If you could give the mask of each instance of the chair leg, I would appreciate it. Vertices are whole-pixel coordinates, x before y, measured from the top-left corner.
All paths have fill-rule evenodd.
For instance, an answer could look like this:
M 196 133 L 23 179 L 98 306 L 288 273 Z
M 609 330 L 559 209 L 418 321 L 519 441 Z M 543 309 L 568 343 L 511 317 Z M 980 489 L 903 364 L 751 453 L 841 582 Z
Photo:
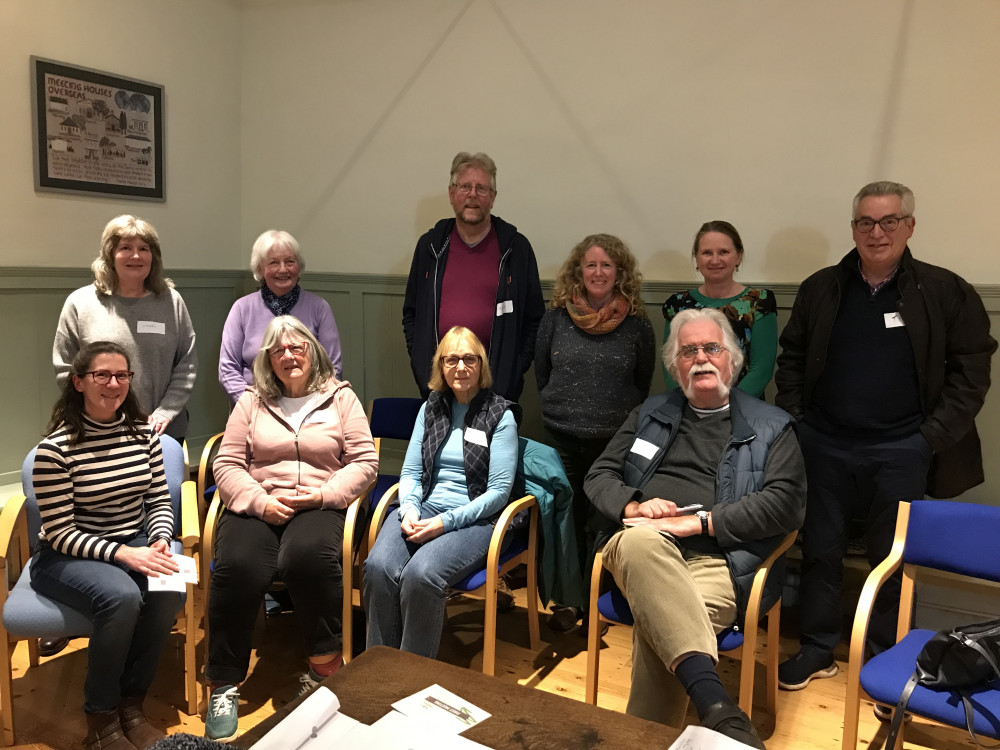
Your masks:
M 754 680 L 756 664 L 756 651 L 757 633 L 744 632 L 744 644 L 740 651 L 741 664 L 740 673 L 739 706 L 750 718 L 752 715 L 754 687 Z
M 12 691 L 12 653 L 16 643 L 10 641 L 5 630 L 0 636 L 3 652 L 3 664 L 0 668 L 1 672 L 0 677 L 0 714 L 2 714 L 3 746 L 9 746 L 14 744 L 14 725 Z
M 779 659 L 781 603 L 780 599 L 772 608 L 768 615 L 767 642 L 765 655 L 766 709 L 771 715 L 776 717 L 777 709 L 778 679 L 777 673 Z
M 343 663 L 346 664 L 350 661 L 353 650 L 353 561 L 347 561 L 343 568 L 342 587 L 343 604 L 342 609 L 342 655 Z
M 845 710 L 842 750 L 852 750 L 857 747 L 859 728 L 860 694 L 860 685 L 858 681 L 858 675 L 853 674 L 849 665 L 847 676 L 847 689 L 845 699 Z
M 497 612 L 498 601 L 497 592 L 498 576 L 494 568 L 487 577 L 484 624 L 483 674 L 494 676 L 495 670 Z
M 38 638 L 28 638 L 27 640 L 29 656 L 29 665 L 36 668 L 39 664 Z
M 539 601 L 537 581 L 537 565 L 533 555 L 528 562 L 527 589 L 526 593 L 527 599 L 526 605 L 529 631 L 529 644 L 532 651 L 536 652 L 541 649 L 541 644 L 539 624 Z
M 195 588 L 194 584 L 188 584 L 184 610 L 185 623 L 184 648 L 185 694 L 187 705 L 187 715 L 193 716 L 198 714 L 198 687 L 196 659 L 196 632 L 195 609 Z
M 587 660 L 585 690 L 585 701 L 593 706 L 597 704 L 598 677 L 600 653 L 599 613 L 593 603 L 588 614 L 588 629 Z

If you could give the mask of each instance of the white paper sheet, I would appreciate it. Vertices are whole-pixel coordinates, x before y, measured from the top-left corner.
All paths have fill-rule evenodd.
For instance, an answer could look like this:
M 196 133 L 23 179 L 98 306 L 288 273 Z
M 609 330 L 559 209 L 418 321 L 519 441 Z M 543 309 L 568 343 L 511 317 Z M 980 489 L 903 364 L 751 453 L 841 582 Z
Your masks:
M 149 589 L 150 592 L 161 591 L 170 591 L 185 592 L 187 583 L 197 584 L 197 566 L 194 558 L 175 553 L 170 553 L 174 561 L 179 567 L 179 572 L 168 575 L 147 576 Z
M 489 718 L 492 715 L 438 685 L 435 684 L 393 704 L 393 708 L 412 719 L 431 724 L 436 729 L 455 734 L 459 733 Z

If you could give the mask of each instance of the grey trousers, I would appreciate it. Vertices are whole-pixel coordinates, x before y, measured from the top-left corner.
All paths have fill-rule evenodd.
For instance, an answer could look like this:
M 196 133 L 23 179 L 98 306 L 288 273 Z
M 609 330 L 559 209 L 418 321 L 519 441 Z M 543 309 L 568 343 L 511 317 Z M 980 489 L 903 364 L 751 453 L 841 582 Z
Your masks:
M 718 662 L 716 635 L 737 621 L 736 596 L 725 557 L 686 552 L 677 544 L 650 527 L 632 527 L 619 532 L 604 547 L 603 562 L 628 600 L 634 618 L 632 683 L 626 713 L 662 723 L 680 727 L 687 712 L 688 696 L 670 669 L 680 656 L 702 652 Z

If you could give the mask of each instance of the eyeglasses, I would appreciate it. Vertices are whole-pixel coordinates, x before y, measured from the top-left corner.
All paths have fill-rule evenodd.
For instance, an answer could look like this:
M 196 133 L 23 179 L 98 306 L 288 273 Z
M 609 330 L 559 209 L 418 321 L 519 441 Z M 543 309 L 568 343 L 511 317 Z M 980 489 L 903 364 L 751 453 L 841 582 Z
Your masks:
M 88 371 L 83 375 L 90 375 L 97 384 L 104 385 L 108 385 L 113 377 L 120 385 L 122 383 L 127 384 L 134 378 L 134 372 L 127 371 L 113 372 L 104 370 L 99 370 L 95 371 Z
M 493 191 L 492 187 L 483 185 L 476 185 L 469 183 L 463 183 L 454 186 L 458 194 L 463 195 L 467 195 L 473 191 L 480 197 L 486 197 L 492 193 Z
M 308 352 L 309 348 L 308 341 L 299 343 L 283 345 L 280 344 L 270 349 L 269 354 L 271 358 L 279 358 L 285 355 L 285 351 L 289 352 L 293 356 L 303 356 Z
M 679 357 L 685 359 L 693 359 L 697 357 L 699 350 L 703 351 L 709 357 L 716 357 L 727 351 L 725 347 L 713 341 L 701 346 L 695 345 L 687 345 L 679 347 L 678 352 Z
M 871 232 L 874 228 L 875 224 L 878 224 L 884 232 L 892 232 L 898 228 L 899 223 L 911 217 L 911 215 L 898 217 L 894 216 L 887 216 L 877 220 L 865 217 L 860 219 L 853 220 L 852 225 L 860 232 L 866 234 Z
M 461 356 L 450 355 L 442 357 L 442 360 L 445 366 L 451 368 L 457 367 L 460 362 L 464 363 L 465 367 L 469 369 L 476 367 L 480 364 L 481 359 L 479 355 L 473 354 L 468 354 Z

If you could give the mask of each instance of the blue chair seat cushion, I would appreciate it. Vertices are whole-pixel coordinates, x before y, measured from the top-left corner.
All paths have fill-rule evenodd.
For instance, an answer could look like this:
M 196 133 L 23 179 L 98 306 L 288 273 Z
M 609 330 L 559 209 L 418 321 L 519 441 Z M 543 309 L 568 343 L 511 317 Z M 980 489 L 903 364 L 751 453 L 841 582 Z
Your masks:
M 89 617 L 83 613 L 66 605 L 41 595 L 32 588 L 30 583 L 31 561 L 29 561 L 14 587 L 9 593 L 3 612 L 4 626 L 8 632 L 20 638 L 54 638 L 74 636 L 88 636 L 92 634 L 93 626 Z
M 528 549 L 527 535 L 519 533 L 514 535 L 507 547 L 500 555 L 498 569 L 510 560 Z M 484 563 L 484 567 L 450 587 L 455 590 L 467 592 L 475 591 L 486 584 L 487 576 L 487 570 Z
M 911 630 L 898 644 L 871 658 L 863 667 L 860 674 L 860 685 L 873 700 L 892 706 L 896 704 L 907 682 L 914 671 L 918 654 L 935 631 L 923 629 Z M 912 692 L 907 710 L 919 715 L 953 726 L 966 727 L 964 704 L 958 694 L 952 691 L 941 691 L 933 690 L 917 685 Z M 1000 739 L 1000 679 L 984 687 L 969 691 L 970 700 L 974 710 L 974 727 L 977 734 Z

